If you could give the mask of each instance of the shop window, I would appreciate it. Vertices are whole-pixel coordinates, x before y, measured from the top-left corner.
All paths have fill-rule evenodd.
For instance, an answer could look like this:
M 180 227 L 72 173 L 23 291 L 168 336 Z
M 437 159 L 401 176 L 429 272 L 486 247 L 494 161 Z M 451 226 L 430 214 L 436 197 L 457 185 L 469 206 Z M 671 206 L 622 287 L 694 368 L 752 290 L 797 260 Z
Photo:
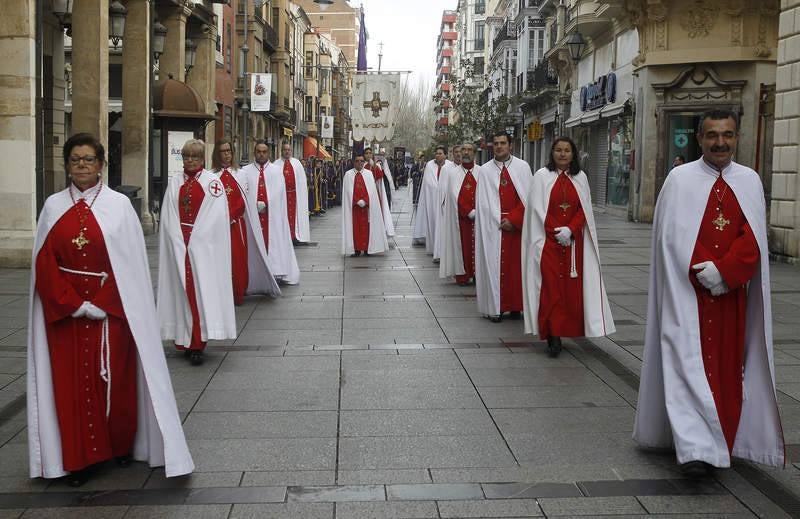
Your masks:
M 700 118 L 700 114 L 687 113 L 669 114 L 668 143 L 667 152 L 664 158 L 665 162 L 663 165 L 664 178 L 672 168 L 673 161 L 677 155 L 681 155 L 687 163 L 696 160 L 702 156 L 702 152 L 696 138 L 696 133 Z
M 611 123 L 609 137 L 610 147 L 607 172 L 607 204 L 617 206 L 627 206 L 629 201 L 630 172 L 632 168 L 633 155 L 632 150 L 632 117 L 626 116 L 615 119 Z

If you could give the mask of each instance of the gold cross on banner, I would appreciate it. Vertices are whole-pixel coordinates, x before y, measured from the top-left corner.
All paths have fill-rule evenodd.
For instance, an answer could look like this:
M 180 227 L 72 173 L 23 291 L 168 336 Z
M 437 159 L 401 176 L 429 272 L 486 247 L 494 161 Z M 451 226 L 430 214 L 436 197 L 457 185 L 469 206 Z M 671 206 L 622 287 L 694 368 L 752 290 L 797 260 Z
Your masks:
M 716 219 L 712 221 L 718 231 L 723 231 L 725 227 L 729 224 L 730 224 L 730 220 L 726 219 L 721 211 L 719 213 Z
M 363 102 L 363 108 L 371 108 L 373 117 L 377 118 L 380 117 L 380 113 L 383 108 L 387 108 L 389 106 L 389 102 L 380 100 L 380 92 L 374 90 L 372 100 Z

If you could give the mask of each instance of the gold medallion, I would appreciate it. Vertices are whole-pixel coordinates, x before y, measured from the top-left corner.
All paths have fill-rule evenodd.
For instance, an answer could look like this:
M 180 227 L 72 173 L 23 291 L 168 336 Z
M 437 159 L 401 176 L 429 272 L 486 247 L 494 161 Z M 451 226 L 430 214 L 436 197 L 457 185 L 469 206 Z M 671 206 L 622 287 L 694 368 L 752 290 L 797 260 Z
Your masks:
M 725 218 L 722 212 L 719 212 L 717 218 L 712 221 L 712 225 L 713 223 L 718 231 L 723 231 L 726 226 L 730 224 L 730 220 Z
M 567 209 L 571 207 L 571 205 L 565 201 L 559 206 L 562 210 L 562 211 L 566 212 Z
M 78 250 L 82 250 L 82 248 L 91 242 L 84 236 L 84 230 L 81 230 L 78 236 L 71 240 Z

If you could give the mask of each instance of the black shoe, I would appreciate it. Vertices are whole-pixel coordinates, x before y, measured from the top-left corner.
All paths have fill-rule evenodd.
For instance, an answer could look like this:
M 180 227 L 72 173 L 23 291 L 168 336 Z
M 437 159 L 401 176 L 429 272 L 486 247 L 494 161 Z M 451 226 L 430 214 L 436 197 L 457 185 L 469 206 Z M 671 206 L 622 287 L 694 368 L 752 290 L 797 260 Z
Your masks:
M 679 466 L 683 475 L 691 479 L 699 479 L 707 477 L 710 475 L 712 469 L 711 465 L 703 461 L 695 460 L 679 465 Z
M 190 361 L 191 365 L 195 366 L 202 365 L 204 361 L 203 353 L 200 351 L 192 351 L 190 357 Z
M 521 312 L 517 311 L 513 311 L 509 313 L 509 319 L 515 320 L 519 320 L 521 317 Z
M 552 358 L 558 357 L 562 349 L 562 345 L 560 337 L 550 337 L 547 339 L 548 345 L 548 356 Z
M 75 471 L 70 474 L 66 476 L 67 482 L 70 486 L 75 488 L 80 487 L 86 483 L 89 479 L 89 472 L 87 468 L 83 470 Z
M 488 316 L 488 318 L 491 322 L 496 323 L 501 323 L 503 318 L 502 315 L 496 315 L 494 316 Z
M 183 352 L 183 356 L 188 359 L 189 358 L 191 354 L 191 350 L 187 349 L 184 349 Z
M 118 466 L 123 467 L 129 467 L 132 461 L 132 457 L 129 455 L 122 455 L 124 456 L 119 456 L 115 458 L 115 460 Z
M 364 254 L 366 256 L 370 256 L 370 253 L 369 253 L 365 251 Z
M 361 251 L 355 251 L 354 253 L 349 256 L 351 257 L 359 257 L 361 255 Z

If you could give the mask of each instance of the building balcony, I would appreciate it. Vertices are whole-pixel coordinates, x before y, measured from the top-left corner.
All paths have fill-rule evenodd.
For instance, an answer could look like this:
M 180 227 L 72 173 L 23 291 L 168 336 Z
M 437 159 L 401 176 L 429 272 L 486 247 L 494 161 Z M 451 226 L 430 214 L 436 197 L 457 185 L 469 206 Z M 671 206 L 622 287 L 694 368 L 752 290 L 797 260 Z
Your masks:
M 446 82 L 442 82 L 444 83 L 441 83 L 439 89 L 444 92 L 450 92 L 451 90 L 451 84 Z
M 278 34 L 276 30 L 268 23 L 264 22 L 263 29 L 263 33 L 262 37 L 263 47 L 271 53 L 274 53 L 278 48 Z
M 516 40 L 514 35 L 509 34 L 509 23 L 507 20 L 499 30 L 493 41 L 493 45 L 492 50 L 494 51 L 499 45 L 505 41 Z
M 624 14 L 624 0 L 608 0 L 600 2 L 585 0 L 578 0 L 567 12 L 567 18 L 564 33 L 568 34 L 572 32 L 579 26 L 582 34 L 587 37 L 591 38 L 595 38 L 606 32 L 610 31 L 615 20 Z
M 444 65 L 439 69 L 438 73 L 439 75 L 444 74 L 449 74 L 451 71 L 451 67 L 448 65 Z
M 445 11 L 442 17 L 442 23 L 445 24 L 451 23 L 450 24 L 456 23 L 457 19 L 457 13 L 456 13 L 452 11 Z
M 457 35 L 458 33 L 454 31 L 446 31 L 442 33 L 442 40 L 447 41 L 454 41 L 457 39 Z
M 437 120 L 436 125 L 441 127 L 442 126 L 448 126 L 449 122 L 449 121 L 448 117 L 442 117 Z
M 451 101 L 448 99 L 443 99 L 442 101 L 441 99 L 440 107 L 444 109 L 452 108 L 451 107 Z
M 444 48 L 440 53 L 440 57 L 452 57 L 454 53 L 452 46 L 447 48 Z

